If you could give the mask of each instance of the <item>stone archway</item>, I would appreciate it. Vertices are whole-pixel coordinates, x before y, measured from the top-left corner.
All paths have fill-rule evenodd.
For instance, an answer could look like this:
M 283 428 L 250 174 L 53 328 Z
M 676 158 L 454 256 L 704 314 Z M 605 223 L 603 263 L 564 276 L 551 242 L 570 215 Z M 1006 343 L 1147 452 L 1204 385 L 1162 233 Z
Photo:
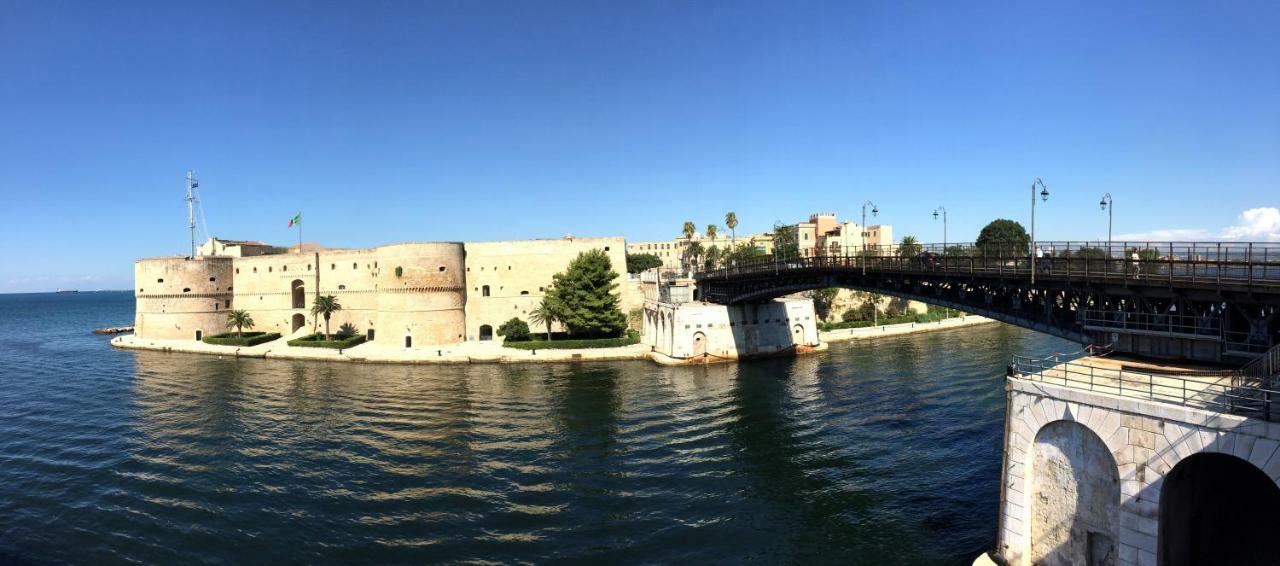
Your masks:
M 1032 446 L 1029 494 L 1030 563 L 1045 566 L 1084 564 L 1117 564 L 1118 558 L 1120 485 L 1118 469 L 1110 450 L 1098 435 L 1078 422 L 1060 420 L 1048 423 L 1036 435 Z
M 292 315 L 291 326 L 293 332 L 295 332 L 302 328 L 306 323 L 304 314 L 299 313 Z
M 492 326 L 488 325 L 482 325 L 479 329 L 479 341 L 491 341 L 493 338 L 493 330 Z
M 1275 515 L 1280 506 L 1280 488 L 1262 471 L 1249 462 L 1229 454 L 1203 452 L 1188 456 L 1176 465 L 1164 478 L 1159 497 L 1158 534 L 1158 563 L 1167 566 L 1207 564 L 1260 565 L 1277 563 L 1277 555 L 1270 538 L 1275 534 Z
M 702 357 L 706 355 L 708 350 L 707 338 L 703 332 L 696 332 L 693 337 L 692 352 L 692 357 Z
M 292 308 L 297 309 L 306 308 L 305 289 L 304 282 L 299 279 L 295 279 L 290 284 L 292 299 Z
M 796 346 L 803 345 L 804 343 L 804 330 L 802 325 L 797 324 L 793 326 L 792 333 L 792 344 Z

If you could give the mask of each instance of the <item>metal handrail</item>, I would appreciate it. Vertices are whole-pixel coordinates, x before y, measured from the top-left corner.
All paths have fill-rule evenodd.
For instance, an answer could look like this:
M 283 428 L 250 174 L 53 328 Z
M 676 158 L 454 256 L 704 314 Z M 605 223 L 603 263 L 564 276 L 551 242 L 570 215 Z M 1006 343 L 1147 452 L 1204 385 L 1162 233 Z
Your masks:
M 1280 286 L 1280 243 L 1200 242 L 1070 242 L 1036 242 L 1044 257 L 1031 257 L 1023 246 L 978 245 L 973 243 L 876 246 L 870 246 L 864 251 L 847 247 L 836 250 L 813 248 L 814 256 L 763 256 L 742 261 L 728 267 L 699 273 L 703 278 L 814 267 L 849 267 L 901 272 L 994 273 L 1003 276 L 1030 274 L 1034 268 L 1038 274 L 1076 279 L 1188 281 L 1210 283 L 1233 282 L 1264 286 Z
M 1114 369 L 1098 367 L 1069 360 L 1064 361 L 1060 355 L 1043 358 L 1035 358 L 1014 355 L 1009 371 L 1009 376 L 1068 387 L 1214 411 L 1272 420 L 1278 416 L 1272 409 L 1272 400 L 1278 392 L 1274 388 L 1273 379 L 1249 380 L 1244 369 L 1219 372 L 1203 371 L 1186 371 L 1171 373 L 1128 371 L 1122 366 Z

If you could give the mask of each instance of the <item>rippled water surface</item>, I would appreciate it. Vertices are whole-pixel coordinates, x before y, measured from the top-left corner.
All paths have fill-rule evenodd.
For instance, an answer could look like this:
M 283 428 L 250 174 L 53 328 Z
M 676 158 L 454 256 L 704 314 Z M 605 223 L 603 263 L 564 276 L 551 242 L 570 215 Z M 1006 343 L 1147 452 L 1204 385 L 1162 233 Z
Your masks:
M 76 295 L 0 295 L 0 518 L 0 561 L 103 563 L 146 562 L 818 562 L 881 564 L 966 564 L 995 541 L 1003 409 L 1002 370 L 1013 352 L 1047 353 L 1072 347 L 1056 339 L 1001 325 L 843 345 L 817 356 L 695 368 L 663 368 L 644 362 L 530 366 L 403 366 L 252 360 L 113 350 L 89 329 L 131 321 L 134 302 L 128 293 L 84 293 Z

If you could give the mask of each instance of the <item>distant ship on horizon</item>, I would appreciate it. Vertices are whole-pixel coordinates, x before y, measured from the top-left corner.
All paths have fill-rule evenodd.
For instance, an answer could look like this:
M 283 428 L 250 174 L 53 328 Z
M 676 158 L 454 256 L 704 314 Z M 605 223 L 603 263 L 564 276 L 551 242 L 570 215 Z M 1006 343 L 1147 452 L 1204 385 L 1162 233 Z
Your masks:
M 59 289 L 54 292 L 59 294 L 66 293 L 78 293 L 79 291 L 75 289 Z

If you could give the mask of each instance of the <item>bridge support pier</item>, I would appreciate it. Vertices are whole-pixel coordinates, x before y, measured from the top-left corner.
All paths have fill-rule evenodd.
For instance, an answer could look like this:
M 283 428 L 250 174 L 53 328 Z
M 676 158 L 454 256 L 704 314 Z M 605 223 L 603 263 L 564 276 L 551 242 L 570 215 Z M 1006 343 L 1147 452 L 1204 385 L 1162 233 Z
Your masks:
M 1019 374 L 1007 380 L 1006 430 L 997 552 L 1011 565 L 1100 564 L 1141 565 L 1211 563 L 1276 563 L 1280 550 L 1263 531 L 1274 523 L 1274 509 L 1280 508 L 1280 423 L 1166 402 L 1160 391 L 1168 379 L 1152 373 L 1143 387 L 1140 375 L 1126 371 L 1119 382 L 1109 379 L 1105 366 L 1090 372 L 1090 390 L 1051 369 L 1034 376 Z M 1208 403 L 1218 390 L 1208 381 L 1190 395 Z

